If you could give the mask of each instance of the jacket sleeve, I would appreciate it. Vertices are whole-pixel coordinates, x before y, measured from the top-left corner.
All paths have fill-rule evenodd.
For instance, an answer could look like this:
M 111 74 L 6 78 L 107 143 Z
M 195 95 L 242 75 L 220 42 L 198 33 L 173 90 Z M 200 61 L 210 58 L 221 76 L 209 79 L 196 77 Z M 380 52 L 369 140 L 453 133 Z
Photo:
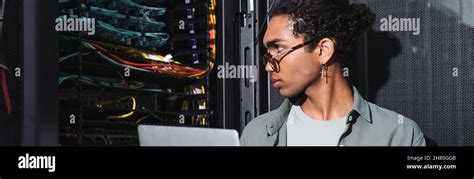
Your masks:
M 426 142 L 424 136 L 424 135 L 421 131 L 421 130 L 417 124 L 415 123 L 414 122 L 413 129 L 413 141 L 412 146 L 426 146 Z
M 246 142 L 247 138 L 246 140 L 247 134 L 247 133 L 245 129 L 244 130 L 241 135 L 240 140 L 240 146 L 247 146 L 247 140 Z

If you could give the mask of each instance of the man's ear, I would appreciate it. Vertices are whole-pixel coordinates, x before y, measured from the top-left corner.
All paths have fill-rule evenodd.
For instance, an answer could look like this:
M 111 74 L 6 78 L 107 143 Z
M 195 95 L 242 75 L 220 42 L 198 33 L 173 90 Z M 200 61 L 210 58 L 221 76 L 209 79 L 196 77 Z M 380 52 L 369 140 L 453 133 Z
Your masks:
M 317 56 L 318 54 L 318 57 L 320 64 L 326 64 L 332 57 L 334 53 L 335 49 L 335 44 L 333 40 L 329 38 L 323 38 L 318 44 L 316 49 L 315 50 Z

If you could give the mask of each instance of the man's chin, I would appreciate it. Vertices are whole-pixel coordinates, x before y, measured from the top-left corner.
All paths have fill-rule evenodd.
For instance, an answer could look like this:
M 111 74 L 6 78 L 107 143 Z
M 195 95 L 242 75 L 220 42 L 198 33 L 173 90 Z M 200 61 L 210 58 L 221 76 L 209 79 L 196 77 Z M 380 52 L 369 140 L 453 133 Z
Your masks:
M 279 88 L 278 90 L 280 95 L 286 98 L 291 98 L 297 96 L 298 93 L 295 93 L 290 90 L 289 90 L 285 88 Z
M 291 89 L 287 87 L 285 88 L 280 88 L 278 89 L 279 93 L 282 97 L 289 98 L 293 98 L 297 97 L 296 98 L 303 94 L 304 94 L 305 88 L 291 88 Z

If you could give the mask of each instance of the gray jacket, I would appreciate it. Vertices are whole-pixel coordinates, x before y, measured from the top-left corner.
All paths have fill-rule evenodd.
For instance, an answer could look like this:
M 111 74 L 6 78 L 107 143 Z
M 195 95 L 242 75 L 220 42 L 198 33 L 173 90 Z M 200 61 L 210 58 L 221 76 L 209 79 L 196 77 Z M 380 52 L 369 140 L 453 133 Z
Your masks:
M 413 121 L 401 115 L 389 110 L 385 109 L 367 101 L 360 95 L 355 87 L 352 88 L 354 99 L 352 110 L 348 115 L 346 124 L 347 124 L 345 131 L 340 138 L 338 144 L 340 146 L 426 146 L 424 136 L 417 124 Z M 286 121 L 292 105 L 289 99 L 286 99 L 279 108 L 259 116 L 250 122 L 245 128 L 242 134 L 240 141 L 240 146 L 286 146 Z

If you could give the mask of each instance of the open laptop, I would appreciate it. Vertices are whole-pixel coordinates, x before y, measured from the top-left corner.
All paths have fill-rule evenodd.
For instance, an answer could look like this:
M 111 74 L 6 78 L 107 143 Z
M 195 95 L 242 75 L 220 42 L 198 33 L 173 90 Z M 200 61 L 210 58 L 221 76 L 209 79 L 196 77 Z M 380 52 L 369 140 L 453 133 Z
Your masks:
M 203 128 L 191 127 L 175 127 L 167 126 L 145 125 L 138 125 L 138 131 L 140 146 L 239 146 L 239 139 L 238 134 L 236 130 L 220 129 Z

